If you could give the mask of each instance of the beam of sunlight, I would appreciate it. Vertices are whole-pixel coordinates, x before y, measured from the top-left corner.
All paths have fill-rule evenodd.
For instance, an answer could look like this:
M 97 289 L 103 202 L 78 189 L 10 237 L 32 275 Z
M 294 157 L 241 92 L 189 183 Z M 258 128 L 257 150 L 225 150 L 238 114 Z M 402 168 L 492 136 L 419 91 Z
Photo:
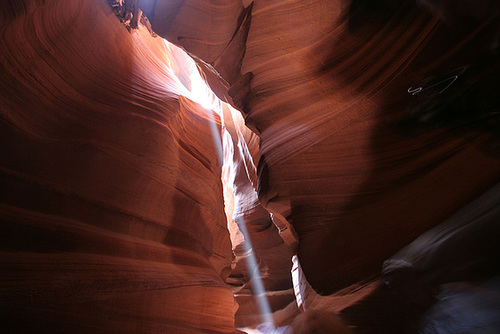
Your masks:
M 244 248 L 243 250 L 245 254 L 247 254 L 246 260 L 254 297 L 259 311 L 262 323 L 254 329 L 248 328 L 239 328 L 249 334 L 279 333 L 276 329 L 270 305 L 267 297 L 265 288 L 263 283 L 256 256 L 252 246 L 250 235 L 244 218 L 235 219 L 239 229 L 243 236 L 244 240 L 243 244 Z M 231 160 L 223 162 L 226 164 L 230 164 L 230 173 L 227 181 L 231 189 L 234 182 L 235 176 L 234 172 L 238 166 L 233 165 L 232 157 Z M 224 136 L 224 147 L 228 150 L 234 152 L 235 148 L 230 135 L 226 131 L 227 135 Z M 245 144 L 240 142 L 236 144 L 239 146 Z M 253 196 L 257 197 L 257 195 L 254 191 Z M 240 152 L 242 147 L 237 147 Z M 252 198 L 252 202 L 256 199 Z
M 248 254 L 247 260 L 247 264 L 249 272 L 252 273 L 251 279 L 254 295 L 263 321 L 263 325 L 267 327 L 266 330 L 270 330 L 266 333 L 271 333 L 275 331 L 274 321 L 269 303 L 259 269 L 255 254 L 253 250 L 250 238 L 246 224 L 243 219 L 238 221 L 238 225 L 245 239 L 244 245 L 245 245 L 244 251 Z
M 227 161 L 223 161 L 223 146 L 234 150 L 233 143 L 230 135 L 226 135 L 227 130 L 224 125 L 224 121 L 222 109 L 223 102 L 214 94 L 202 76 L 194 60 L 186 54 L 186 59 L 182 59 L 182 68 L 178 68 L 178 79 L 186 89 L 185 96 L 196 102 L 206 110 L 209 120 L 211 131 L 220 163 L 233 164 L 232 158 Z M 248 269 L 251 274 L 251 279 L 254 297 L 262 319 L 262 324 L 255 329 L 244 329 L 249 333 L 282 333 L 275 327 L 270 305 L 266 293 L 254 251 L 251 242 L 246 224 L 243 220 L 239 220 L 238 223 L 239 228 L 245 239 L 244 245 L 245 247 L 244 251 L 248 254 L 247 261 Z M 214 111 L 220 117 L 222 125 L 222 130 L 226 133 L 221 137 L 221 131 L 217 125 L 215 118 Z M 230 166 L 232 171 L 228 181 L 234 183 L 234 166 Z M 165 45 L 168 49 L 177 48 L 165 40 Z M 239 146 L 245 143 L 238 143 Z M 233 109 L 229 104 L 229 108 Z

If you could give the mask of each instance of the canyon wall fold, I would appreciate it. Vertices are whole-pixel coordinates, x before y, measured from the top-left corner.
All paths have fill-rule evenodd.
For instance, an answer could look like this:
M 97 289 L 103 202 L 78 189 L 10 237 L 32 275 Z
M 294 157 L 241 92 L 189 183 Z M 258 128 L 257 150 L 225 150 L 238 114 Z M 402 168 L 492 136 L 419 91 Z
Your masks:
M 196 66 L 180 49 L 150 35 L 145 28 L 129 32 L 119 21 L 106 1 L 27 1 L 7 1 L 1 6 L 0 105 L 0 139 L 2 150 L 0 157 L 1 276 L 0 307 L 2 332 L 99 333 L 234 333 L 234 314 L 236 307 L 231 289 L 225 282 L 229 274 L 233 255 L 224 211 L 221 175 L 221 121 L 218 115 L 194 100 Z

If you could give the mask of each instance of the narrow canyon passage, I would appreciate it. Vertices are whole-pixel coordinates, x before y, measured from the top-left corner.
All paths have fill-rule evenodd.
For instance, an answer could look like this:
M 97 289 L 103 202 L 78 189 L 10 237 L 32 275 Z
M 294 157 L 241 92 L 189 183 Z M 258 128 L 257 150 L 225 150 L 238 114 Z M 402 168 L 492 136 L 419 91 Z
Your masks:
M 128 0 L 6 0 L 0 7 L 0 333 L 310 333 L 316 325 L 326 333 L 347 333 L 346 326 L 355 333 L 453 333 L 476 328 L 500 331 L 498 296 L 500 218 L 499 85 L 500 6 L 493 0 L 460 0 L 460 7 L 443 0 L 370 1 L 366 0 Z
M 59 1 L 42 4 L 32 3 L 14 13 L 3 30 L 2 80 L 2 261 L 2 329 L 14 332 L 117 332 L 234 333 L 237 311 L 236 327 L 254 326 L 265 321 L 261 315 L 294 303 L 290 274 L 292 252 L 280 236 L 268 212 L 260 206 L 254 185 L 258 155 L 258 137 L 245 127 L 241 113 L 219 100 L 209 89 L 195 63 L 184 51 L 159 37 L 153 37 L 144 26 L 130 32 L 114 15 L 110 6 L 104 2 Z M 259 295 L 269 305 L 261 310 L 253 295 Z M 237 224 L 244 226 L 249 236 L 243 238 Z M 256 238 L 253 247 L 248 247 L 250 235 Z M 247 267 L 249 257 L 254 264 Z M 264 288 L 272 293 L 267 297 Z

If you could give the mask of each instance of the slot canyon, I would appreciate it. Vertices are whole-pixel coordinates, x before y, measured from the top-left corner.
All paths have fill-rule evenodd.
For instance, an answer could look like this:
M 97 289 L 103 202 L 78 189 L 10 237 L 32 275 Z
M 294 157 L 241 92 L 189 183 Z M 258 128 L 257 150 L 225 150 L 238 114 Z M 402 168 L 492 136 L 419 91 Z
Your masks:
M 493 0 L 3 0 L 0 5 L 0 333 L 18 333 L 500 333 L 500 2 Z

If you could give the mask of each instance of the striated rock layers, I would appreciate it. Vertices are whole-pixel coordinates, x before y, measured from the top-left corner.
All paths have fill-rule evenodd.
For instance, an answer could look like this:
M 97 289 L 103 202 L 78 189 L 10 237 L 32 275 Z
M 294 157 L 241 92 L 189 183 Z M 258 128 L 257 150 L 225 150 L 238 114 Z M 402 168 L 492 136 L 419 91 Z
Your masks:
M 138 1 L 150 18 L 154 30 L 213 65 L 230 84 L 229 93 L 235 105 L 243 109 L 247 125 L 260 136 L 260 150 L 258 195 L 263 206 L 291 223 L 299 236 L 298 254 L 305 274 L 314 289 L 323 294 L 330 294 L 346 286 L 379 274 L 384 260 L 422 233 L 437 224 L 500 179 L 500 160 L 486 148 L 491 135 L 468 126 L 483 116 L 464 114 L 462 109 L 498 108 L 490 99 L 497 95 L 499 63 L 494 53 L 489 53 L 498 32 L 495 14 L 478 19 L 468 18 L 459 25 L 450 27 L 412 1 L 347 1 L 313 0 L 245 1 L 159 0 L 152 6 L 149 1 Z
M 498 8 L 457 18 L 450 1 L 286 0 L 130 0 L 126 7 L 144 10 L 155 32 L 190 51 L 218 97 L 242 110 L 250 132 L 230 107 L 215 100 L 212 94 L 201 100 L 195 93 L 200 89 L 198 68 L 178 48 L 151 36 L 145 27 L 128 30 L 119 22 L 106 0 L 11 0 L 0 3 L 0 197 L 0 312 L 2 332 L 93 333 L 234 333 L 234 325 L 245 326 L 262 322 L 253 294 L 266 295 L 275 318 L 288 319 L 299 311 L 293 302 L 290 257 L 296 248 L 304 274 L 311 285 L 305 288 L 306 305 L 338 312 L 354 326 L 369 327 L 381 317 L 380 331 L 389 332 L 390 318 L 407 321 L 397 302 L 378 303 L 389 295 L 378 282 L 363 283 L 379 276 L 383 262 L 424 232 L 430 230 L 500 179 L 500 158 L 492 152 L 492 129 L 499 129 L 491 115 L 498 114 Z M 258 268 L 267 294 L 254 289 Z M 256 266 L 246 267 L 254 253 Z M 425 254 L 442 254 L 439 249 Z
M 224 209 L 221 176 L 221 120 L 217 114 L 197 102 L 195 94 L 197 70 L 183 52 L 159 38 L 152 38 L 145 29 L 128 32 L 115 16 L 105 0 L 85 1 L 70 0 L 58 1 L 5 1 L 0 7 L 0 112 L 0 220 L 0 325 L 2 333 L 234 333 L 234 314 L 236 306 L 231 288 L 226 283 L 233 257 Z

